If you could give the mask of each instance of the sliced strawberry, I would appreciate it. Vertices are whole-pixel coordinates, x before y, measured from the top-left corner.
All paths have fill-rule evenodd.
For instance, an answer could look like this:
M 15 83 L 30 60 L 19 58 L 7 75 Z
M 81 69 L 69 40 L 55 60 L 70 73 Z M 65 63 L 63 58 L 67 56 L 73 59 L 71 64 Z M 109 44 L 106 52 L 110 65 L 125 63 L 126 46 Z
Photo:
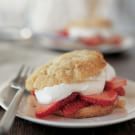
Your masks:
M 80 100 L 75 100 L 77 101 L 74 101 L 68 104 L 62 108 L 62 113 L 65 117 L 69 117 L 73 115 L 75 113 L 80 109 L 86 106 L 88 106 L 88 103 L 84 101 Z
M 123 87 L 127 84 L 127 80 L 116 77 L 110 81 L 106 82 L 105 90 L 116 89 L 122 87 Z
M 31 92 L 31 95 L 35 96 L 35 91 L 34 88 Z
M 69 103 L 77 99 L 77 98 L 80 94 L 77 92 L 73 92 L 71 95 L 60 101 L 59 100 L 60 104 L 60 107 L 62 107 L 68 103 Z
M 71 95 L 64 99 L 60 101 L 58 101 L 54 103 L 47 105 L 43 105 L 37 108 L 36 113 L 36 117 L 41 118 L 45 117 L 52 114 L 67 104 L 75 100 L 76 100 L 76 99 L 79 94 L 80 93 L 75 92 L 71 94 Z
M 122 40 L 122 39 L 119 35 L 115 35 L 111 37 L 107 40 L 107 43 L 111 44 L 120 45 L 120 44 Z
M 117 93 L 119 96 L 125 96 L 125 89 L 123 87 L 119 87 L 119 88 L 114 89 Z
M 59 31 L 58 30 L 58 35 L 65 37 L 68 37 L 69 33 L 68 34 L 68 30 L 64 29 Z
M 103 43 L 103 38 L 100 36 L 97 36 L 93 37 L 81 38 L 80 41 L 86 45 L 91 46 L 93 46 L 98 45 Z
M 48 105 L 44 105 L 37 108 L 36 113 L 36 117 L 38 118 L 42 118 L 52 114 L 53 113 L 57 110 L 58 110 L 60 105 L 59 102 L 56 102 Z
M 104 91 L 104 92 L 100 94 L 90 95 L 83 95 L 82 94 L 81 99 L 89 103 L 92 103 L 93 104 L 105 106 L 113 104 L 115 100 L 116 100 L 118 95 L 116 94 L 118 93 L 112 90 L 108 91 Z

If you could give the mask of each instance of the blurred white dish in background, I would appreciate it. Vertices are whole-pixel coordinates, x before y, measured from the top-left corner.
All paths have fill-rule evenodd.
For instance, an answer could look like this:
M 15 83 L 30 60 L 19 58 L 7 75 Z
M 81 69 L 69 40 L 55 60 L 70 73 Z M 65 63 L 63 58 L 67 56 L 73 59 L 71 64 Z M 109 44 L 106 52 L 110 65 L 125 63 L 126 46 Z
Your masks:
M 71 27 L 71 29 L 70 27 L 68 31 L 69 33 L 69 37 L 74 38 L 76 38 L 85 37 L 83 38 L 87 37 L 91 37 L 100 35 L 104 37 L 110 37 L 112 34 L 112 30 L 111 29 L 107 29 L 106 27 L 106 29 L 104 28 L 98 29 L 100 28 L 95 29 L 97 28 L 83 28 L 75 27 Z
M 125 36 L 121 39 L 123 40 L 120 45 L 116 46 L 116 45 L 103 44 L 98 46 L 87 46 L 83 44 L 82 44 L 75 39 L 77 38 L 65 38 L 57 37 L 56 35 L 50 34 L 45 34 L 45 35 L 43 34 L 42 36 L 38 37 L 39 45 L 41 45 L 43 47 L 50 49 L 64 51 L 69 51 L 77 49 L 92 49 L 100 51 L 103 53 L 108 54 L 114 53 L 118 53 L 122 52 L 127 51 L 133 47 L 135 42 L 133 37 L 129 36 Z

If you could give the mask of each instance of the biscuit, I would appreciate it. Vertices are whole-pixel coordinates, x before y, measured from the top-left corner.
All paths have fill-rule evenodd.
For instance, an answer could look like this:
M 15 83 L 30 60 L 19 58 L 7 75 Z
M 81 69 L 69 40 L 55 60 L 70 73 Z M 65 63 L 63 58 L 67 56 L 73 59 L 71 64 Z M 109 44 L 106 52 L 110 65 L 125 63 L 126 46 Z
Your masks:
M 98 75 L 105 67 L 106 66 L 106 62 L 104 59 L 102 54 L 96 51 L 82 50 L 79 50 L 67 53 L 66 53 L 54 59 L 47 64 L 44 65 L 35 70 L 34 73 L 27 78 L 26 83 L 26 87 L 29 91 L 34 89 L 38 90 L 48 86 L 53 86 L 62 83 L 68 83 L 66 84 L 74 83 L 78 83 L 86 80 L 90 77 Z
M 110 113 L 114 110 L 115 106 L 116 105 L 112 105 L 101 107 L 103 106 L 97 105 L 90 105 L 92 106 L 85 107 L 81 109 L 71 116 L 69 117 L 72 118 L 88 118 L 93 117 L 106 115 Z M 66 117 L 61 113 L 57 112 L 56 115 Z
M 106 115 L 112 112 L 113 111 L 115 106 L 113 105 L 108 106 L 104 107 L 98 105 L 95 105 L 87 107 L 80 109 L 78 112 L 77 111 L 73 117 L 76 118 L 87 118 L 90 117 L 88 118 L 93 117 Z
M 78 27 L 83 28 L 81 27 L 86 28 L 110 28 L 112 25 L 111 21 L 103 18 L 95 18 L 91 19 L 86 19 L 82 20 L 74 21 L 67 25 L 67 28 Z
M 120 100 L 118 99 L 113 105 L 105 106 L 96 105 L 92 105 L 87 107 L 85 107 L 81 109 L 71 116 L 69 117 L 72 118 L 88 118 L 93 117 L 106 115 L 112 113 L 115 108 L 119 108 L 124 109 L 125 105 L 124 106 L 125 102 L 124 100 Z M 61 116 L 63 116 L 62 113 L 57 112 L 56 115 Z

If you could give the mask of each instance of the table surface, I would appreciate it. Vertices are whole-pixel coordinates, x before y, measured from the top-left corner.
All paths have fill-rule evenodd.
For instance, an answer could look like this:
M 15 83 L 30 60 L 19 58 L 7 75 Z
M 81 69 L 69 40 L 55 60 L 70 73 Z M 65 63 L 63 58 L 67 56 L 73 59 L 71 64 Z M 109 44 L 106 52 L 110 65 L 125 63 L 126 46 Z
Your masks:
M 134 135 L 135 133 L 135 120 L 132 120 L 118 124 L 113 125 L 109 126 L 95 128 L 77 129 L 69 129 L 50 127 L 36 124 L 23 120 L 16 118 L 14 123 L 10 131 L 9 130 L 9 135 L 43 135 L 43 134 L 47 135 L 51 134 L 52 135 L 61 133 L 64 134 L 68 133 L 71 134 L 75 134 L 73 133 L 80 134 L 88 134 L 95 135 L 99 134 L 106 135 Z M 9 44 L 5 44 L 0 46 L 0 55 L 1 53 L 0 62 L 0 75 L 1 73 L 0 82 L 1 84 L 11 76 L 11 74 L 14 74 L 19 65 L 23 62 L 27 64 L 34 64 L 32 63 L 31 63 L 33 59 L 39 63 L 36 64 L 44 63 L 45 59 L 49 59 L 46 55 L 46 54 L 50 54 L 50 57 L 59 54 L 58 52 L 53 53 L 49 53 L 49 52 L 44 49 L 41 49 L 33 48 L 29 46 L 23 48 L 21 45 L 21 47 L 8 45 Z M 131 80 L 135 80 L 135 47 L 127 52 L 119 54 L 110 55 L 106 55 L 105 57 L 108 61 L 110 63 L 114 66 L 118 74 Z M 4 112 L 4 111 L 1 107 L 0 110 L 0 116 L 1 118 Z M 39 57 L 41 58 L 39 60 L 38 56 Z M 32 57 L 37 56 L 34 58 Z M 34 59 L 37 58 L 36 60 Z

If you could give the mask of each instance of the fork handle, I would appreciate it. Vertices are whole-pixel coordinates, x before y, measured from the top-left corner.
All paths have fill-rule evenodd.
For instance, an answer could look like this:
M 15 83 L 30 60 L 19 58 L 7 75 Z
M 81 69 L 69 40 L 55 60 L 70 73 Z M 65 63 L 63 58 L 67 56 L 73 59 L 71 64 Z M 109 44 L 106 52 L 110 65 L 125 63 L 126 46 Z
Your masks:
M 8 109 L 5 113 L 0 122 L 0 135 L 7 134 L 9 130 L 12 125 L 13 122 L 15 118 L 17 109 L 22 98 L 24 91 L 24 89 L 19 89 L 15 95 L 8 108 Z

